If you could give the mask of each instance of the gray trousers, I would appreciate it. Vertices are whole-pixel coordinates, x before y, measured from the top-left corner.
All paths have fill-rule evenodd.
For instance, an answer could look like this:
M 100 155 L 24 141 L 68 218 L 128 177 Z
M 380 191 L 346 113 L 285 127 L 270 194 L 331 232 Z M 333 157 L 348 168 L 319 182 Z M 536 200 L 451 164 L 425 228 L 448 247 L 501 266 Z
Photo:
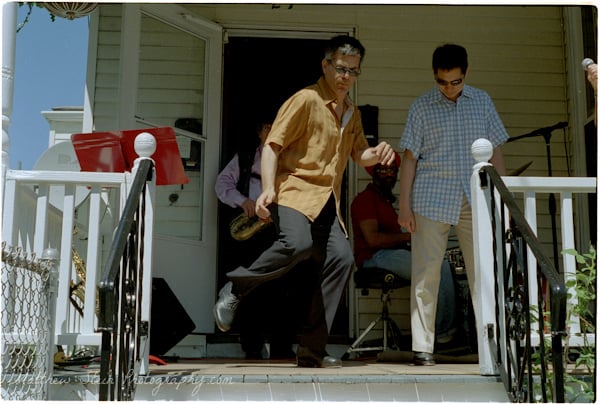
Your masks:
M 306 298 L 309 305 L 307 317 L 302 321 L 303 325 L 299 340 L 299 345 L 306 348 L 316 356 L 324 356 L 328 337 L 339 303 L 350 277 L 354 261 L 352 251 L 336 215 L 333 195 L 313 223 L 305 215 L 291 208 L 272 204 L 270 210 L 278 235 L 277 240 L 255 260 L 249 268 L 239 267 L 227 274 L 233 285 L 233 292 L 241 299 L 258 286 L 271 280 L 279 278 L 298 265 L 297 270 L 306 271 L 306 276 L 313 280 L 301 283 L 306 289 Z M 275 300 L 272 304 L 281 304 Z

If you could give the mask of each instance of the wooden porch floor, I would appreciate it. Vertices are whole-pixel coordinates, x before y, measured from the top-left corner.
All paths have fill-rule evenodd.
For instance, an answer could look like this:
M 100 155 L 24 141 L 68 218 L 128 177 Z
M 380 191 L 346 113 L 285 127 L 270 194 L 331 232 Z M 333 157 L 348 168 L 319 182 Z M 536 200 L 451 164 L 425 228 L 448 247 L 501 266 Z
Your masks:
M 291 375 L 328 375 L 326 374 L 351 376 L 424 375 L 479 375 L 479 367 L 476 354 L 471 354 L 459 356 L 441 355 L 436 355 L 436 366 L 413 366 L 412 361 L 412 352 L 394 351 L 390 350 L 375 356 L 344 360 L 342 368 L 328 369 L 298 368 L 294 360 L 248 360 L 236 358 L 219 358 L 181 359 L 165 365 L 151 364 L 150 371 L 152 375 L 167 374 L 224 375 L 270 375 L 274 376 Z

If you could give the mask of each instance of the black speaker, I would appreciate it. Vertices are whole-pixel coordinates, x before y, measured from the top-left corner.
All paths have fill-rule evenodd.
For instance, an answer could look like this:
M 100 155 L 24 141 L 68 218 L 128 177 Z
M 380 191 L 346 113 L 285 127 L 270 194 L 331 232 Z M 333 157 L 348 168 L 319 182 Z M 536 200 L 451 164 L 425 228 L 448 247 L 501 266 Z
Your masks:
M 379 107 L 367 104 L 358 107 L 361 113 L 361 120 L 363 127 L 365 136 L 369 144 L 372 148 L 378 144 L 378 119 Z
M 152 298 L 150 328 L 150 354 L 160 356 L 165 354 L 180 341 L 195 329 L 195 325 L 167 283 L 164 278 L 152 278 Z

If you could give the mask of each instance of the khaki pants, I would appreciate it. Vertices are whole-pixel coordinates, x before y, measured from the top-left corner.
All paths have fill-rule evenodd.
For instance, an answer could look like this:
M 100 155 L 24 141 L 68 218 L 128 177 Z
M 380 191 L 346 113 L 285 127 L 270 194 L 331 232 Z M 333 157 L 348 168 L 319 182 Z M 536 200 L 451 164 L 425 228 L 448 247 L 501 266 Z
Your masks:
M 416 230 L 411 237 L 412 263 L 411 288 L 411 324 L 412 346 L 413 351 L 433 353 L 435 338 L 435 318 L 437 306 L 437 299 L 440 280 L 440 269 L 447 249 L 450 224 L 434 221 L 415 213 Z M 463 197 L 459 221 L 455 228 L 465 263 L 469 286 L 474 305 L 477 299 L 473 296 L 474 286 L 474 267 L 472 221 L 472 214 L 471 207 L 468 203 L 466 197 Z

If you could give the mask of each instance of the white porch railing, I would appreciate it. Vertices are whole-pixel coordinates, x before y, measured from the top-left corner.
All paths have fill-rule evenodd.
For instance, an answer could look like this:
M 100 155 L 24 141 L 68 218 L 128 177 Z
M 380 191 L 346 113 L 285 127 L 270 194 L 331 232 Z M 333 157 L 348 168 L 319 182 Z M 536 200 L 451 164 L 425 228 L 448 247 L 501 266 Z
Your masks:
M 501 249 L 508 251 L 508 246 L 497 246 L 494 250 L 491 219 L 494 213 L 479 182 L 478 174 L 481 167 L 488 164 L 486 158 L 482 155 L 479 161 L 484 161 L 475 165 L 471 182 L 473 216 L 475 267 L 476 279 L 475 284 L 480 300 L 476 306 L 478 310 L 478 340 L 480 371 L 482 375 L 491 375 L 498 374 L 488 342 L 489 335 L 487 324 L 496 324 L 496 297 L 494 291 L 494 256 L 498 261 L 498 267 L 503 267 Z M 536 194 L 559 193 L 562 249 L 575 249 L 573 199 L 574 194 L 597 193 L 597 178 L 551 177 L 501 177 L 510 192 L 523 194 L 523 214 L 533 232 L 537 234 Z M 527 249 L 526 257 L 528 271 L 529 307 L 536 307 L 538 294 L 537 273 L 538 263 L 531 250 Z M 575 314 L 571 312 L 571 318 L 566 319 L 570 327 L 569 346 L 581 346 L 583 338 L 594 341 L 595 335 L 581 335 L 579 321 Z M 575 256 L 562 254 L 563 275 L 565 279 L 576 272 Z M 531 337 L 531 344 L 536 347 L 540 342 L 538 325 L 532 322 Z M 568 306 L 577 304 L 575 292 L 568 290 Z M 507 229 L 495 229 L 501 232 Z M 498 304 L 502 304 L 500 295 Z M 496 234 L 497 240 L 502 239 Z M 504 335 L 505 329 L 500 333 Z
M 24 251 L 39 256 L 48 248 L 54 248 L 59 251 L 57 307 L 55 322 L 56 344 L 71 347 L 89 347 L 94 350 L 101 346 L 101 334 L 97 329 L 97 287 L 115 230 L 124 207 L 136 169 L 135 165 L 132 173 L 114 173 L 6 170 L 4 181 L 2 239 L 8 246 L 19 247 Z M 148 287 L 143 289 L 144 320 L 149 321 L 149 308 L 151 291 Z M 144 279 L 151 279 L 151 262 L 147 262 L 144 268 Z M 152 253 L 152 243 L 150 242 L 142 259 L 148 260 Z M 152 238 L 151 225 L 146 236 Z M 83 202 L 76 205 L 82 198 L 80 193 L 84 194 Z
M 60 251 L 58 302 L 55 324 L 56 344 L 74 346 L 100 346 L 100 333 L 96 332 L 96 285 L 102 269 L 102 239 L 107 232 L 101 230 L 101 224 L 107 227 L 106 219 L 114 213 L 118 219 L 126 193 L 127 173 L 93 173 L 54 171 L 19 171 L 9 170 L 6 175 L 2 233 L 3 239 L 8 245 L 21 247 L 25 251 L 30 251 L 40 256 L 44 249 L 52 247 Z M 83 306 L 83 317 L 70 302 L 72 295 L 71 285 L 78 285 L 80 290 L 85 290 L 84 301 L 79 303 Z M 86 201 L 79 206 L 75 206 L 76 188 L 90 190 Z M 84 262 L 76 262 L 79 266 L 79 275 L 74 262 L 74 250 Z M 115 226 L 110 222 L 109 228 Z
M 588 177 L 503 177 L 503 180 L 510 191 L 514 193 L 522 193 L 524 201 L 524 215 L 533 231 L 537 233 L 537 221 L 536 194 L 559 193 L 561 241 L 562 250 L 575 249 L 575 236 L 573 202 L 573 194 L 597 193 L 597 183 L 596 178 Z M 580 322 L 573 312 L 568 320 L 571 334 L 569 344 L 573 346 L 581 346 L 580 337 Z M 565 279 L 572 279 L 576 271 L 576 261 L 574 256 L 570 254 L 562 254 L 563 274 Z M 531 276 L 529 287 L 531 300 L 536 295 L 538 290 L 535 278 Z M 577 305 L 577 298 L 575 293 L 569 293 L 568 306 Z M 530 253 L 528 259 L 529 268 L 536 268 L 536 261 Z M 586 250 L 579 253 L 588 253 L 587 246 L 581 246 Z M 533 299 L 529 303 L 534 304 Z

